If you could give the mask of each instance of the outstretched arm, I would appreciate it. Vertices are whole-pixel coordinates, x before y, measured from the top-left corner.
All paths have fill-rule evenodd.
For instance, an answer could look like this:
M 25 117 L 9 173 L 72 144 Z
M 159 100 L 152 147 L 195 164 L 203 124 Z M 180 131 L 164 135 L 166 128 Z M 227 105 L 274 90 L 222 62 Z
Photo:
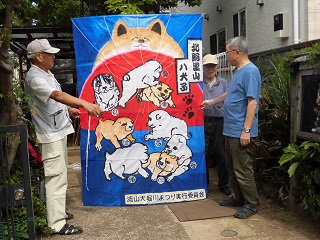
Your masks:
M 204 100 L 201 104 L 202 108 L 200 109 L 202 109 L 212 106 L 212 105 L 220 103 L 224 101 L 226 97 L 227 92 L 224 93 L 218 97 L 214 98 L 210 100 Z
M 70 95 L 64 92 L 63 92 L 55 90 L 51 93 L 50 98 L 51 98 L 58 102 L 65 104 L 72 107 L 82 108 L 86 110 L 87 111 L 89 115 L 97 116 L 98 115 L 102 115 L 103 111 L 98 105 L 91 103 L 88 102 L 84 100 Z

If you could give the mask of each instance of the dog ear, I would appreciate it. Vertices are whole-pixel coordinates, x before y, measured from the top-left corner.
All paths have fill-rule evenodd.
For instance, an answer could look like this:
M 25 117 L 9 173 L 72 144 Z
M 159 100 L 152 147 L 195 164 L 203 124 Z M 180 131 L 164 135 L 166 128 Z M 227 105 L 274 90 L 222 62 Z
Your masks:
M 157 19 L 152 22 L 151 23 L 148 28 L 152 31 L 160 35 L 162 35 L 166 33 L 166 30 L 164 25 L 163 22 L 158 19 Z
M 127 34 L 129 28 L 127 24 L 124 21 L 120 20 L 118 21 L 117 21 L 114 28 L 114 32 L 113 34 L 119 37 L 120 36 L 126 34 Z

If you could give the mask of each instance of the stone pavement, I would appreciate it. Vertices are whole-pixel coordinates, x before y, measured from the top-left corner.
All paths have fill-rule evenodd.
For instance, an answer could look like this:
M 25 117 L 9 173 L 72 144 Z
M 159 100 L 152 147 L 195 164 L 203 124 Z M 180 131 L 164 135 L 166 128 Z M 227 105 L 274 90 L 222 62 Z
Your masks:
M 252 240 L 293 240 L 320 239 L 320 228 L 313 223 L 301 218 L 269 200 L 260 194 L 260 198 L 261 206 L 258 213 L 250 218 L 243 220 L 232 217 L 234 216 L 203 220 L 180 222 L 167 205 L 138 206 L 122 207 L 108 207 L 86 206 L 82 206 L 81 179 L 80 160 L 78 147 L 69 147 L 69 154 L 68 177 L 69 185 L 67 195 L 67 205 L 68 211 L 74 214 L 75 218 L 68 222 L 76 226 L 81 226 L 85 232 L 79 235 L 69 236 L 53 235 L 40 238 L 53 240 L 64 239 L 103 240 L 165 240 L 217 240 L 234 239 L 241 240 L 245 239 Z M 215 169 L 210 169 L 209 198 L 215 200 L 227 198 L 224 195 L 220 194 L 216 185 L 217 183 Z M 232 237 L 228 237 L 228 233 L 237 234 Z

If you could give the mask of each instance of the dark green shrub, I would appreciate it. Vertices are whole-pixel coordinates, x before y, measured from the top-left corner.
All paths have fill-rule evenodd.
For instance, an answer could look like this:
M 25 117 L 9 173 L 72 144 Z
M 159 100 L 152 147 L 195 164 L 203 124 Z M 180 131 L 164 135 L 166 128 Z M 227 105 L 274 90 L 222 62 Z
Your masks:
M 313 219 L 320 220 L 320 144 L 316 142 L 305 141 L 299 146 L 294 143 L 284 148 L 284 153 L 281 157 L 279 161 L 280 166 L 287 166 L 287 171 L 290 177 L 296 175 L 296 187 L 294 190 L 294 194 L 297 199 L 306 211 L 311 215 Z

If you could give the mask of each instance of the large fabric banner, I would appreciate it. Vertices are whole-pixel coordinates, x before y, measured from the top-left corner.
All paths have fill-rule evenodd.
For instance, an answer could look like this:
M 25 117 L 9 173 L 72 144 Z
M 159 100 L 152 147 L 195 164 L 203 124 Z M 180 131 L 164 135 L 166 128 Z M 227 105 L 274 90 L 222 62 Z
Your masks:
M 202 78 L 202 14 L 179 15 L 160 14 L 162 15 L 125 15 L 76 18 L 72 19 L 76 58 L 78 87 L 81 98 L 97 104 L 106 111 L 102 116 L 89 116 L 82 108 L 80 116 L 81 141 L 80 139 L 83 197 L 83 205 L 120 206 L 168 203 L 199 200 L 207 198 L 207 185 L 204 147 L 203 112 L 200 107 L 203 97 L 201 86 Z

